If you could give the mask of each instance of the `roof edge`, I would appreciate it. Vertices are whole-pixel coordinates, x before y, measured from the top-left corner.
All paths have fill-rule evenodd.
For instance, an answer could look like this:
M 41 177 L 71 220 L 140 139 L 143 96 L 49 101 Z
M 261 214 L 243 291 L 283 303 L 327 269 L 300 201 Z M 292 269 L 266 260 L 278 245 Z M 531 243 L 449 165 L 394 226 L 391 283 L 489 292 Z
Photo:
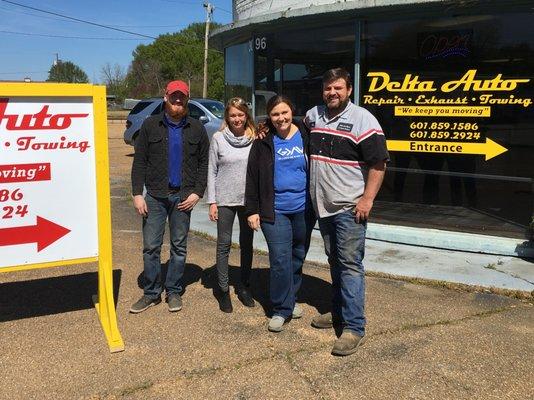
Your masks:
M 209 37 L 215 37 L 230 30 L 242 28 L 247 26 L 260 24 L 284 18 L 290 18 L 301 17 L 309 15 L 334 13 L 351 10 L 368 11 L 378 9 L 383 7 L 400 6 L 409 6 L 424 3 L 451 3 L 451 0 L 363 0 L 361 1 L 340 2 L 326 5 L 312 5 L 308 7 L 283 10 L 246 19 L 232 22 L 214 30 Z

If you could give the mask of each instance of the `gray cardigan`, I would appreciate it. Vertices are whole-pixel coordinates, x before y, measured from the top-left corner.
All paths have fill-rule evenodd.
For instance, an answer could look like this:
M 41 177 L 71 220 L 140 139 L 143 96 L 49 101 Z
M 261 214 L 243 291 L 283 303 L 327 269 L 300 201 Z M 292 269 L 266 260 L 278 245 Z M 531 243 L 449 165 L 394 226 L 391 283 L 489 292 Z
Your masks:
M 249 154 L 253 140 L 244 136 L 238 137 L 234 136 L 227 127 L 213 135 L 210 147 L 208 169 L 207 190 L 206 201 L 210 204 L 215 203 L 219 206 L 243 206 L 245 190 L 247 165 Z

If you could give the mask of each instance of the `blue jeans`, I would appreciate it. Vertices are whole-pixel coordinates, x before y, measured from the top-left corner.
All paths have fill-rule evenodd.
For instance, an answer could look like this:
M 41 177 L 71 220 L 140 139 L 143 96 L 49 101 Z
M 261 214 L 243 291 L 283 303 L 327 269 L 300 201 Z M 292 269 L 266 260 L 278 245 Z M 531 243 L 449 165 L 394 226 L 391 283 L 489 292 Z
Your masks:
M 283 214 L 275 213 L 275 223 L 261 222 L 261 227 L 268 245 L 270 266 L 270 298 L 273 308 L 273 315 L 282 316 L 285 320 L 291 316 L 296 302 L 297 294 L 302 282 L 302 267 L 309 245 L 311 233 L 315 220 L 309 216 L 306 211 L 293 214 Z
M 326 254 L 329 260 L 332 282 L 332 314 L 334 319 L 341 319 L 344 329 L 353 331 L 362 337 L 365 333 L 365 326 L 366 322 L 364 314 L 365 288 L 364 268 L 363 263 L 367 221 L 356 223 L 352 209 L 335 215 L 319 219 L 319 226 L 324 241 Z
M 143 218 L 143 250 L 144 272 L 144 294 L 151 298 L 159 298 L 162 292 L 160 255 L 167 218 L 169 222 L 170 242 L 170 256 L 165 283 L 165 288 L 167 295 L 178 294 L 182 291 L 182 279 L 185 267 L 187 238 L 190 222 L 190 212 L 184 212 L 175 208 L 182 201 L 178 194 L 172 194 L 165 198 L 156 198 L 147 193 L 145 200 L 147 204 L 148 212 L 147 216 Z

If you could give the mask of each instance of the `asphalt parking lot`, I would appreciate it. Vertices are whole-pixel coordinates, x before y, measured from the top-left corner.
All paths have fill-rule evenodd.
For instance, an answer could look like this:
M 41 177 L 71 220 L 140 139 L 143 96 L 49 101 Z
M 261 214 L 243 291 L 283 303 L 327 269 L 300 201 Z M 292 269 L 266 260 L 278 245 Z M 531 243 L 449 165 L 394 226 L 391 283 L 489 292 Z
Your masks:
M 191 235 L 188 247 L 183 311 L 170 314 L 163 303 L 138 315 L 128 314 L 129 307 L 142 293 L 138 283 L 142 269 L 140 221 L 132 209 L 129 191 L 129 173 L 132 149 L 121 141 L 122 123 L 113 123 L 109 125 L 110 148 L 114 275 L 118 322 L 125 344 L 125 352 L 110 354 L 91 301 L 97 286 L 96 266 L 91 264 L 0 274 L 0 399 L 316 399 L 527 399 L 534 393 L 534 311 L 532 298 L 519 299 L 475 290 L 454 290 L 440 286 L 374 276 L 367 277 L 368 342 L 351 357 L 339 358 L 329 355 L 335 336 L 334 330 L 314 330 L 309 323 L 317 312 L 327 312 L 329 301 L 329 273 L 325 266 L 306 264 L 300 300 L 304 310 L 304 318 L 289 322 L 281 334 L 269 333 L 266 328 L 269 313 L 268 294 L 268 260 L 264 254 L 255 254 L 252 286 L 257 305 L 252 309 L 242 306 L 232 291 L 233 314 L 221 313 L 211 291 L 215 282 L 215 242 L 201 235 Z M 238 253 L 233 249 L 231 257 L 231 283 L 238 279 Z M 164 246 L 162 262 L 168 259 L 168 246 Z

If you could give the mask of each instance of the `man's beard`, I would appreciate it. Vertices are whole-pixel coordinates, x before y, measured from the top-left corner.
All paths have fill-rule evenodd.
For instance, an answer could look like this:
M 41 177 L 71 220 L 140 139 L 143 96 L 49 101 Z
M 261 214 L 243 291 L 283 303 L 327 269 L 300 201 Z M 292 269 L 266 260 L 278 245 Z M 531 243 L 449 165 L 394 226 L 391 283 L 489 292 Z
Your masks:
M 333 117 L 337 115 L 345 109 L 347 105 L 350 100 L 351 99 L 347 97 L 347 99 L 343 101 L 340 101 L 338 106 L 334 107 L 329 107 L 328 102 L 326 104 L 328 112 L 329 117 Z
M 183 107 L 183 111 L 179 111 L 173 112 L 172 106 L 166 107 L 166 111 L 167 115 L 174 119 L 179 120 L 183 118 L 187 113 L 187 104 L 184 104 Z

